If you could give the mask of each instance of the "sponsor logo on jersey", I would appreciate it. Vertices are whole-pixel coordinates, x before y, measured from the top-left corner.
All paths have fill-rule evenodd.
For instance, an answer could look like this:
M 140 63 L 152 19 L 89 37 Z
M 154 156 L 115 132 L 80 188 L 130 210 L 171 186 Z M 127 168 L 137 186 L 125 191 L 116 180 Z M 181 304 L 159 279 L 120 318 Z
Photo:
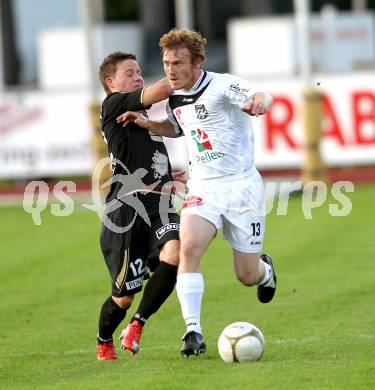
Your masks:
M 185 200 L 184 205 L 183 203 L 183 208 L 193 207 L 197 206 L 201 206 L 203 204 L 203 200 L 201 197 L 193 196 L 188 196 Z
M 206 109 L 204 104 L 199 104 L 194 106 L 195 108 L 197 118 L 201 120 L 206 119 L 209 115 L 207 109 Z
M 207 163 L 211 161 L 219 159 L 226 155 L 222 152 L 213 151 L 213 148 L 208 136 L 202 129 L 198 129 L 196 130 L 192 130 L 191 133 L 192 137 L 196 143 L 199 153 L 199 154 L 195 156 L 196 162 L 203 164 Z
M 201 163 L 204 164 L 221 158 L 225 156 L 226 155 L 222 152 L 218 152 L 212 151 L 213 152 L 207 151 L 203 154 L 200 154 L 195 156 L 197 163 Z
M 194 140 L 196 143 L 199 152 L 202 152 L 208 150 L 212 150 L 212 146 L 208 136 L 202 129 L 191 130 L 191 135 Z
M 179 231 L 180 224 L 176 223 L 170 223 L 168 224 L 163 226 L 156 231 L 156 235 L 158 239 L 160 239 L 168 232 L 172 230 Z
M 178 122 L 181 126 L 184 124 L 183 122 L 181 109 L 177 108 L 175 112 L 176 118 Z
M 157 150 L 156 150 L 153 157 L 152 156 L 153 163 L 151 167 L 154 171 L 154 178 L 159 179 L 160 179 L 168 173 L 168 158 L 165 154 L 161 153 Z
M 239 83 L 235 83 L 237 84 L 231 84 L 229 88 L 230 90 L 231 91 L 235 93 L 235 95 L 240 96 L 246 98 L 248 97 L 248 92 L 251 90 L 248 88 L 243 88 L 239 86 Z
M 182 100 L 182 102 L 187 103 L 192 103 L 194 100 L 194 98 L 188 97 L 184 97 Z
M 142 276 L 136 279 L 129 282 L 126 282 L 126 286 L 127 290 L 135 289 L 136 288 L 142 286 L 144 278 L 143 274 Z

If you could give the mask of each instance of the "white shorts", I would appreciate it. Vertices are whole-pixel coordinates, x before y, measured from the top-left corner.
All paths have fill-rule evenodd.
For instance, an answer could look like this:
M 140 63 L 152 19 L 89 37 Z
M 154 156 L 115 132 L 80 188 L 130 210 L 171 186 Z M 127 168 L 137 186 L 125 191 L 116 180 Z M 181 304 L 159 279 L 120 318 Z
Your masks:
M 265 194 L 262 180 L 260 175 L 256 169 L 239 174 L 213 179 L 203 179 L 205 180 L 192 179 L 187 182 L 188 190 L 182 211 L 182 216 L 190 214 L 197 215 L 209 221 L 215 225 L 217 231 L 223 228 L 223 239 L 227 239 L 231 244 L 234 249 L 246 253 L 256 253 L 262 250 L 263 241 L 265 230 L 265 217 L 266 213 L 265 200 Z

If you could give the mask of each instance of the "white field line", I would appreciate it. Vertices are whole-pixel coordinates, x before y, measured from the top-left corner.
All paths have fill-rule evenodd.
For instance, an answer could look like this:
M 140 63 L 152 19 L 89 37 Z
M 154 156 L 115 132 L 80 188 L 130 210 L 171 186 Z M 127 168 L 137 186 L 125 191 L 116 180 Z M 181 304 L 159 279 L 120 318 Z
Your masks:
M 86 354 L 92 354 L 95 349 L 94 345 L 92 349 L 84 349 L 61 351 L 37 351 L 29 352 L 7 353 L 2 353 L 1 356 L 4 357 L 10 357 L 33 356 L 37 355 L 50 356 L 58 356 L 65 355 L 63 356 Z M 299 338 L 283 339 L 274 339 L 266 340 L 266 345 L 291 345 L 309 343 L 316 343 L 323 342 L 325 338 L 317 337 L 306 337 L 308 338 L 297 339 Z M 175 344 L 163 344 L 165 345 L 150 346 L 141 346 L 141 351 L 146 350 L 164 350 L 168 349 L 172 351 L 176 350 L 180 347 Z M 371 334 L 367 335 L 361 334 L 363 335 L 352 336 L 349 338 L 354 339 L 375 339 L 375 334 Z

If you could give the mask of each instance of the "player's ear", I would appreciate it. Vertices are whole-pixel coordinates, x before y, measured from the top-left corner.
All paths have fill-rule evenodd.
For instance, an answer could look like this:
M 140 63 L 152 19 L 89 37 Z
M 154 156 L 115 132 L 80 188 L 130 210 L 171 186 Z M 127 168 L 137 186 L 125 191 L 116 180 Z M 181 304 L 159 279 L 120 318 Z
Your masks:
M 202 68 L 203 64 L 203 62 L 204 62 L 202 57 L 198 56 L 196 57 L 195 58 L 193 64 L 198 67 L 201 68 Z
M 109 76 L 108 75 L 105 79 L 106 86 L 110 89 L 113 88 L 113 82 L 111 77 Z

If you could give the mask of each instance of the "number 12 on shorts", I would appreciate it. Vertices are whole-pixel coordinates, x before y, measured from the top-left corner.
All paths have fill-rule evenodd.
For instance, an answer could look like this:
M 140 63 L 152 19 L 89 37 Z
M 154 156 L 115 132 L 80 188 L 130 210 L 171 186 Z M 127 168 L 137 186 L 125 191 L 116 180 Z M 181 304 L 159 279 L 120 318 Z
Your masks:
M 130 262 L 130 267 L 133 273 L 134 277 L 136 277 L 144 274 L 145 272 L 145 266 L 144 268 L 142 259 L 139 258 L 135 260 L 134 263 Z

